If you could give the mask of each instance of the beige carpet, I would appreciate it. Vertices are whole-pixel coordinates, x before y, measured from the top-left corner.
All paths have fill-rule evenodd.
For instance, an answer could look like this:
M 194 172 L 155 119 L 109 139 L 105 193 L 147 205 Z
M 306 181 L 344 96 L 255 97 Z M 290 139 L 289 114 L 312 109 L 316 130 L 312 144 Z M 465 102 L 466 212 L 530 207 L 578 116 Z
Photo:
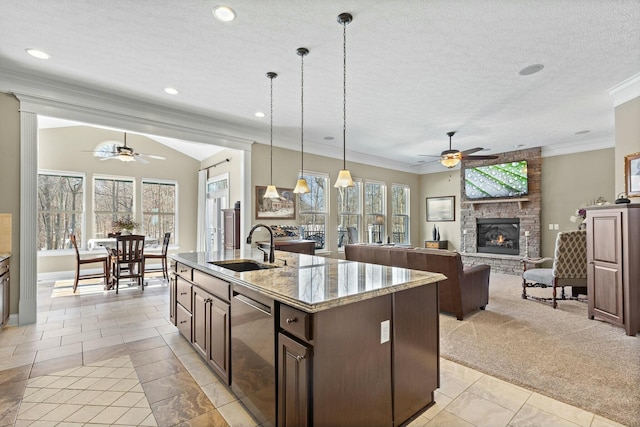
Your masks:
M 458 322 L 453 316 L 441 314 L 441 353 L 443 357 L 567 403 L 630 426 L 640 426 L 640 336 L 628 337 L 622 328 L 587 318 L 587 304 L 575 301 L 560 301 L 557 310 L 537 302 L 521 299 L 521 282 L 519 277 L 492 273 L 491 278 L 489 304 L 486 310 L 477 312 Z M 535 289 L 534 294 L 542 296 L 551 296 L 551 289 Z

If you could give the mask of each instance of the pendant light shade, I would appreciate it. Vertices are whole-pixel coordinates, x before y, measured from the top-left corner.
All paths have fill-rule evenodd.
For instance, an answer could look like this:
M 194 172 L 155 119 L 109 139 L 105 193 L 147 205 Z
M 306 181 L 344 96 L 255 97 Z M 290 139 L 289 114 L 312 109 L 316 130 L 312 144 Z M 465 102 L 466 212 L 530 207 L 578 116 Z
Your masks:
M 273 184 L 273 79 L 277 77 L 277 74 L 274 72 L 269 72 L 265 75 L 270 79 L 270 183 L 265 191 L 264 198 L 279 198 L 278 192 L 276 188 Z
M 304 56 L 308 54 L 309 50 L 303 47 L 297 49 L 296 53 L 301 57 L 301 173 L 298 179 L 295 187 L 293 192 L 300 194 L 309 193 L 310 191 L 306 180 L 304 177 Z
M 347 13 L 342 13 L 337 17 L 337 21 L 343 26 L 343 168 L 339 173 L 338 177 L 334 185 L 337 188 L 351 187 L 355 186 L 350 172 L 346 167 L 346 25 L 350 23 L 353 18 L 351 14 Z

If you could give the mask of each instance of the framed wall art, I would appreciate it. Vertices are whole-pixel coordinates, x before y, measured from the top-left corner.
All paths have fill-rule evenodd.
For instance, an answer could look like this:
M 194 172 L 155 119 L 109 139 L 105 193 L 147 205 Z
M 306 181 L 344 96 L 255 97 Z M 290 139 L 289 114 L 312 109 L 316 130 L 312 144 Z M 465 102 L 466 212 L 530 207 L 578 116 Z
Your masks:
M 255 203 L 256 213 L 255 215 L 256 219 L 295 219 L 296 198 L 293 189 L 278 188 L 278 193 L 280 197 L 276 199 L 264 198 L 267 186 L 256 186 L 256 196 Z
M 426 220 L 430 222 L 441 221 L 455 221 L 455 196 L 447 196 L 443 197 L 436 197 L 426 198 Z
M 626 189 L 627 197 L 640 197 L 640 152 L 635 153 L 631 154 L 625 156 L 625 185 Z

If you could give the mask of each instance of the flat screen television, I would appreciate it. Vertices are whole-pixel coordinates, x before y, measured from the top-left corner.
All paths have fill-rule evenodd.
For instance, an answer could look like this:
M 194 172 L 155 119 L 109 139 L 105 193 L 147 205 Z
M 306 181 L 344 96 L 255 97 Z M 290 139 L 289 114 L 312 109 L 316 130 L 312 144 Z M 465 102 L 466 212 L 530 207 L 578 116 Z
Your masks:
M 478 199 L 501 198 L 520 197 L 528 194 L 528 186 L 527 161 L 521 161 L 466 168 L 464 181 L 465 185 L 465 194 L 467 199 Z

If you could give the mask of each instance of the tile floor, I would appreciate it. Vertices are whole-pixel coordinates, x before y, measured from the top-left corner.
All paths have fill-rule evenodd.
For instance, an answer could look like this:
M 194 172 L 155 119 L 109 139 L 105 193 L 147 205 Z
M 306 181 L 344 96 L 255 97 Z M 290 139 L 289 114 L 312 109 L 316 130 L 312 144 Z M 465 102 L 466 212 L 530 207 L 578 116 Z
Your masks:
M 219 381 L 168 320 L 168 288 L 161 280 L 154 280 L 142 293 L 135 287 L 121 289 L 119 294 L 102 291 L 102 284 L 81 283 L 76 294 L 70 292 L 71 280 L 39 283 L 37 324 L 23 326 L 8 326 L 0 332 L 0 426 L 33 427 L 62 426 L 256 426 L 255 422 L 224 384 Z M 567 426 L 604 427 L 621 425 L 588 412 L 562 403 L 446 360 L 441 359 L 441 388 L 436 391 L 436 404 L 412 422 L 409 427 L 461 426 Z

